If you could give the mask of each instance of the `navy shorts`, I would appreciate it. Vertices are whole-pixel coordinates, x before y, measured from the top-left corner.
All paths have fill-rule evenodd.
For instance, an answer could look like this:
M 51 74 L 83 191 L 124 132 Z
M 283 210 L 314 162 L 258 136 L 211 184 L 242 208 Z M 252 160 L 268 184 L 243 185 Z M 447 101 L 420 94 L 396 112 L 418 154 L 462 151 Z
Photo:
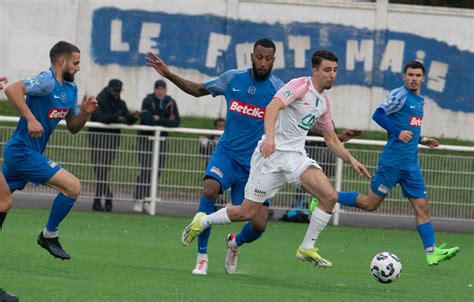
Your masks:
M 38 152 L 31 149 L 16 145 L 6 145 L 4 152 L 4 161 L 2 169 L 3 174 L 9 186 L 10 190 L 22 190 L 29 181 L 35 184 L 46 184 L 62 167 Z
M 406 198 L 412 198 L 414 199 L 427 197 L 426 189 L 423 177 L 421 172 L 419 169 L 411 171 L 399 169 L 392 167 L 379 165 L 379 166 L 371 180 L 371 190 L 377 195 L 381 197 L 386 197 L 392 188 L 396 186 L 398 182 L 402 188 L 403 196 Z

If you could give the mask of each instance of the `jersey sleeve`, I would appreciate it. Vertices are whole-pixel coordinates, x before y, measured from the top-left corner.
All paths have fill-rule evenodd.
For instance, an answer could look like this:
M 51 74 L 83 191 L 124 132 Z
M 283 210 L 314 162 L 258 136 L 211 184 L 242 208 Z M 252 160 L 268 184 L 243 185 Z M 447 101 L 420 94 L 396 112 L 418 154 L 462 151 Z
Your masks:
M 330 103 L 326 96 L 324 94 L 324 99 L 326 103 L 327 110 L 326 111 L 318 120 L 315 125 L 316 130 L 318 130 L 321 132 L 335 131 L 334 124 L 332 118 Z
M 404 87 L 400 87 L 391 91 L 390 93 L 379 107 L 380 108 L 384 110 L 387 115 L 391 114 L 400 110 L 403 106 L 405 102 L 407 94 L 406 90 Z
M 55 80 L 53 75 L 51 71 L 44 71 L 36 75 L 28 78 L 23 81 L 25 85 L 26 89 L 26 95 L 35 96 L 43 96 L 47 95 L 53 91 L 55 84 Z
M 212 96 L 223 95 L 225 92 L 228 84 L 234 76 L 243 71 L 235 69 L 231 69 L 233 70 L 229 70 L 214 78 L 205 82 L 204 84 L 204 88 L 209 91 L 212 95 Z
M 279 99 L 287 106 L 299 99 L 303 98 L 307 92 L 309 88 L 309 77 L 301 77 L 292 80 L 286 84 L 278 90 L 274 97 Z
M 73 96 L 75 101 L 74 102 L 75 105 L 71 108 L 68 114 L 68 116 L 74 116 L 78 115 L 81 111 L 81 104 L 78 103 L 78 88 L 76 84 L 75 83 L 71 83 L 72 87 L 73 85 L 74 96 Z

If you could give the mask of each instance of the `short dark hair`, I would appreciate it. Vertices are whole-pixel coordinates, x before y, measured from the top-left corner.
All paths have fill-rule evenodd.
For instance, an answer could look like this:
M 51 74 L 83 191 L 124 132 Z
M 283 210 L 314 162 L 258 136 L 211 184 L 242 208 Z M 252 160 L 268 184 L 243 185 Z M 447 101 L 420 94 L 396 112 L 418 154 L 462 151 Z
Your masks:
M 224 118 L 220 117 L 214 120 L 214 127 L 216 127 L 219 122 L 226 122 L 226 120 Z
M 257 40 L 254 44 L 253 50 L 255 51 L 256 47 L 260 45 L 261 46 L 265 48 L 272 48 L 274 52 L 276 51 L 276 47 L 273 41 L 272 41 L 268 39 L 265 38 Z
M 323 60 L 327 60 L 338 63 L 338 59 L 337 57 L 333 52 L 326 50 L 319 50 L 315 52 L 314 52 L 312 56 L 312 67 L 314 67 L 318 68 Z
M 78 47 L 68 42 L 64 41 L 58 41 L 51 49 L 49 55 L 51 62 L 54 63 L 60 55 L 66 55 L 70 56 L 71 54 L 75 52 L 80 53 L 80 51 Z
M 425 74 L 425 68 L 423 64 L 419 61 L 414 60 L 409 62 L 404 66 L 404 68 L 403 73 L 405 74 L 407 69 L 409 68 L 416 69 L 422 69 L 423 73 L 424 76 Z

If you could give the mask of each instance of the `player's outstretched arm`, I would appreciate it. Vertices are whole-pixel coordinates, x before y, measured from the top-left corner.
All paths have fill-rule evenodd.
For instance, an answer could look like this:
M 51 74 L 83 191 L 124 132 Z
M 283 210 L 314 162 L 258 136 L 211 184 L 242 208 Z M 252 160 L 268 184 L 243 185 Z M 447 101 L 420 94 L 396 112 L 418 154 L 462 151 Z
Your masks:
M 83 128 L 89 117 L 98 107 L 98 102 L 95 97 L 96 96 L 91 95 L 91 96 L 84 95 L 82 102 L 82 108 L 81 112 L 77 115 L 73 116 L 68 115 L 66 118 L 67 127 L 69 131 L 73 134 L 77 133 Z
M 9 101 L 21 116 L 26 119 L 28 128 L 28 132 L 30 136 L 34 137 L 38 137 L 42 135 L 44 131 L 43 127 L 37 120 L 27 105 L 24 97 L 26 93 L 26 87 L 23 81 L 18 81 L 8 86 L 5 90 L 5 93 Z
M 5 84 L 8 83 L 8 79 L 4 76 L 0 76 L 0 90 L 2 90 L 3 89 Z
M 329 149 L 339 157 L 345 161 L 350 163 L 353 169 L 360 175 L 365 175 L 370 180 L 371 176 L 367 169 L 357 160 L 353 157 L 350 153 L 342 144 L 334 130 L 328 131 L 323 131 L 323 135 L 325 140 L 325 142 Z
M 170 71 L 168 67 L 162 59 L 158 57 L 154 54 L 150 52 L 148 52 L 146 57 L 147 63 L 146 65 L 151 67 L 155 69 L 159 74 L 168 79 L 185 92 L 194 96 L 198 97 L 211 94 L 205 87 L 203 83 L 196 83 L 186 79 L 182 78 Z
M 439 142 L 435 139 L 427 137 L 422 137 L 419 142 L 419 144 L 430 147 L 431 148 L 435 148 L 439 146 Z

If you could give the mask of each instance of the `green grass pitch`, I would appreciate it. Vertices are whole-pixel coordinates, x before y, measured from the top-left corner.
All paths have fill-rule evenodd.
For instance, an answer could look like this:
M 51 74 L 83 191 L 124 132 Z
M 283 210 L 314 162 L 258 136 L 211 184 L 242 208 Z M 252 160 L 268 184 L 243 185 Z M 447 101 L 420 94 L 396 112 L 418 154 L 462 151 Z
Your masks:
M 462 252 L 451 261 L 443 262 L 437 267 L 430 267 L 426 264 L 421 243 L 415 231 L 359 228 L 329 226 L 322 234 L 318 242 L 321 254 L 334 263 L 332 268 L 325 270 L 295 259 L 295 250 L 302 240 L 307 224 L 270 222 L 266 233 L 260 240 L 241 248 L 237 274 L 227 276 L 223 268 L 225 250 L 224 241 L 227 233 L 240 229 L 241 224 L 213 227 L 209 250 L 209 276 L 195 276 L 191 274 L 195 262 L 196 242 L 189 247 L 181 247 L 179 234 L 191 218 L 81 212 L 72 212 L 62 225 L 60 236 L 62 244 L 72 256 L 72 261 L 56 260 L 36 244 L 36 237 L 46 222 L 48 211 L 37 209 L 12 209 L 0 234 L 0 287 L 18 295 L 21 301 L 291 301 L 454 301 L 471 301 L 474 296 L 474 234 L 448 233 L 437 232 L 437 241 L 460 246 Z M 391 251 L 401 258 L 403 266 L 402 276 L 395 283 L 386 285 L 376 282 L 369 272 L 369 264 L 372 257 L 379 251 Z

